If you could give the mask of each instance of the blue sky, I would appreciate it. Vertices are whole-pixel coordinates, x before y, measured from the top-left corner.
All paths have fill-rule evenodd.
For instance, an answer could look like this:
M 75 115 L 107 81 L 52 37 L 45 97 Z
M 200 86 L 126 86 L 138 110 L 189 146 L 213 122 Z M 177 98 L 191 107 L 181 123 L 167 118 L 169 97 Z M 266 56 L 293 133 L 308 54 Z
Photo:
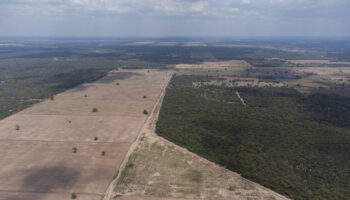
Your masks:
M 243 37 L 266 36 L 328 36 L 333 37 L 350 36 L 350 0 L 0 0 L 0 36 L 41 36 L 62 37 L 66 36 L 101 37 L 181 37 L 185 36 L 197 37 Z

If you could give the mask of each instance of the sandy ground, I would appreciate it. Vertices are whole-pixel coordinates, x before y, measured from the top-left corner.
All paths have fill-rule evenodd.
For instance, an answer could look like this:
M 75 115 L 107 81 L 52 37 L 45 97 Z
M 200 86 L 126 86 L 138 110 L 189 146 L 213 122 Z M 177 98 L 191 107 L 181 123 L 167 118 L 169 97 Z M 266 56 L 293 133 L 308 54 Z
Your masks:
M 180 43 L 176 42 L 159 42 L 155 44 L 153 45 L 155 46 L 176 46 Z
M 91 200 L 101 199 L 120 166 L 128 150 L 139 134 L 140 129 L 147 118 L 143 113 L 144 109 L 151 111 L 160 96 L 163 88 L 167 83 L 170 73 L 166 71 L 146 70 L 125 71 L 119 72 L 112 72 L 106 77 L 94 83 L 87 83 L 55 96 L 53 101 L 47 100 L 0 121 L 0 200 L 44 200 L 71 199 L 71 193 L 77 193 L 78 199 Z M 98 108 L 98 112 L 91 112 L 94 107 Z M 73 148 L 77 148 L 75 154 Z
M 334 64 L 341 65 L 341 64 L 345 65 L 349 65 L 350 63 L 350 62 L 332 62 L 328 60 L 288 60 L 288 62 L 290 62 L 294 64 Z
M 185 42 L 181 45 L 184 46 L 199 47 L 204 47 L 209 46 L 205 43 L 201 42 Z
M 125 159 L 117 177 L 110 186 L 107 192 L 104 200 L 111 200 L 115 199 L 128 200 L 187 200 L 191 199 L 196 200 L 203 199 L 208 200 L 257 199 L 288 199 L 262 186 L 243 178 L 238 174 L 228 170 L 194 154 L 185 149 L 174 144 L 160 137 L 155 134 L 155 128 L 162 99 L 160 99 L 141 130 L 141 134 L 132 146 Z
M 246 107 L 247 106 L 244 100 L 240 95 L 238 91 L 235 92 L 235 93 L 240 100 L 243 106 Z
M 348 67 L 296 67 L 292 68 L 293 73 L 294 72 L 303 73 L 311 73 L 317 75 L 324 75 L 341 74 L 350 74 L 350 68 Z
M 221 61 L 209 62 L 205 62 L 201 64 L 178 64 L 177 63 L 176 68 L 181 69 L 188 69 L 186 68 L 193 69 L 202 69 L 200 68 L 207 69 L 218 69 L 223 68 L 232 69 L 236 68 L 241 69 L 247 69 L 251 67 L 251 65 L 245 61 L 243 60 L 231 60 L 229 61 Z
M 139 41 L 141 42 L 136 42 L 124 44 L 126 45 L 129 46 L 127 45 L 132 46 L 139 46 L 146 45 L 150 45 L 154 44 L 154 41 Z

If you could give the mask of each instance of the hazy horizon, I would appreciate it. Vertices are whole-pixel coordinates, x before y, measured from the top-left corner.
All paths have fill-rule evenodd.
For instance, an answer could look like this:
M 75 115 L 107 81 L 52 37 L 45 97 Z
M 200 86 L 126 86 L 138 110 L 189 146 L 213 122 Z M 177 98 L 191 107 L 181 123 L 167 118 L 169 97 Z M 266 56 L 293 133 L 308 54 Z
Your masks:
M 107 37 L 118 38 L 160 38 L 183 37 L 213 37 L 224 38 L 245 37 L 250 38 L 265 37 L 350 37 L 350 31 L 348 19 L 350 19 L 350 1 L 344 0 L 225 0 L 218 1 L 210 0 L 165 0 L 159 1 L 151 0 L 37 0 L 1 0 L 0 5 L 0 37 L 72 37 L 103 38 Z

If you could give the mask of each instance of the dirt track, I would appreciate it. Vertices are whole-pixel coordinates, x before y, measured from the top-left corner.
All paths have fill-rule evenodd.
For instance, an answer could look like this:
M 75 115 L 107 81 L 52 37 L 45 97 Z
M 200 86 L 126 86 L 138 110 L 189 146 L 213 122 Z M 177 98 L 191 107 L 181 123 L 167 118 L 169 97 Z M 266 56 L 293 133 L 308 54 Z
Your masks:
M 112 72 L 106 77 L 96 82 L 82 85 L 55 96 L 54 101 L 48 100 L 0 121 L 0 200 L 42 200 L 71 199 L 71 193 L 78 193 L 78 199 L 94 200 L 101 199 L 113 177 L 116 173 L 128 150 L 137 137 L 147 117 L 143 113 L 144 109 L 150 111 L 158 100 L 163 88 L 167 83 L 170 73 L 165 71 L 148 70 L 133 70 L 131 75 L 125 72 L 125 78 L 116 72 Z M 94 107 L 98 108 L 98 112 L 91 112 Z M 73 153 L 73 148 L 77 148 L 77 152 Z M 16 125 L 19 125 L 19 130 L 16 130 Z

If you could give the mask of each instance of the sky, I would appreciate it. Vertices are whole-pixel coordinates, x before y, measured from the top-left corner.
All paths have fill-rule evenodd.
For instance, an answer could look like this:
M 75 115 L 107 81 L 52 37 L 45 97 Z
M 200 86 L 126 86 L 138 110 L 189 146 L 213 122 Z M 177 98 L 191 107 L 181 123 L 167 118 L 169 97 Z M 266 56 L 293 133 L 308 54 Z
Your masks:
M 30 36 L 69 37 L 266 37 L 281 36 L 285 37 L 296 36 L 350 37 L 350 0 L 0 0 L 0 36 Z

